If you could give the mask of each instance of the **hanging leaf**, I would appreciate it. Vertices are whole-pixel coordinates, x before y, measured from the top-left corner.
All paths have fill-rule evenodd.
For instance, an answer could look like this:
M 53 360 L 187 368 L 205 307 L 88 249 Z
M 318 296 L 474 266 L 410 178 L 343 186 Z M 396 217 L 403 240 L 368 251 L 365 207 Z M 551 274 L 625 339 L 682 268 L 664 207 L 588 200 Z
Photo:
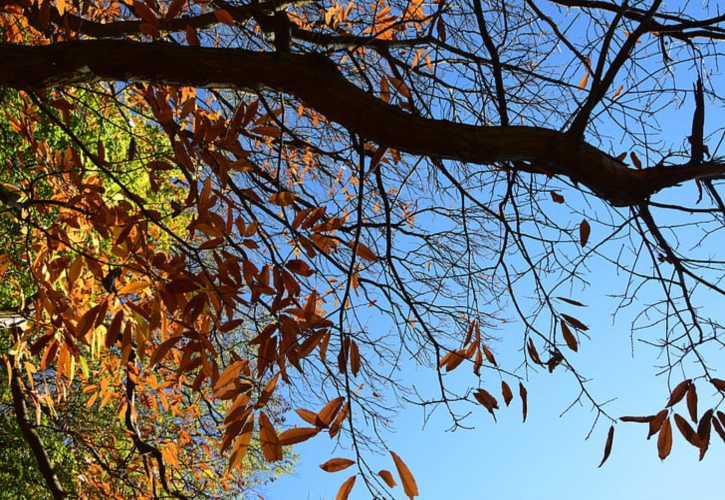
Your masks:
M 339 397 L 334 399 L 327 403 L 317 415 L 316 420 L 316 426 L 325 428 L 328 427 L 332 421 L 335 415 L 342 405 L 345 397 Z
M 396 487 L 397 483 L 394 479 L 392 473 L 387 470 L 379 470 L 378 474 L 390 488 Z
M 700 447 L 700 440 L 695 431 L 683 417 L 676 413 L 674 416 L 675 423 L 678 428 L 680 432 L 687 441 L 694 446 L 699 449 Z
M 527 391 L 523 384 L 519 382 L 519 391 L 520 397 L 522 401 L 522 410 L 523 422 L 525 422 L 527 417 Z
M 565 198 L 560 194 L 556 191 L 550 191 L 550 195 L 552 199 L 555 203 L 562 204 L 565 202 Z
M 412 474 L 407 466 L 399 456 L 392 451 L 389 451 L 393 459 L 404 489 L 404 493 L 411 499 L 419 495 L 417 484 Z
M 672 432 L 670 420 L 667 417 L 663 422 L 659 434 L 657 444 L 659 458 L 663 460 L 670 454 L 672 446 Z
M 581 307 L 586 307 L 586 305 L 576 300 L 564 297 L 555 297 L 559 300 L 561 300 L 570 304 L 573 305 Z
M 714 378 L 713 377 L 710 381 L 715 387 L 718 391 L 725 392 L 725 380 Z
M 602 466 L 606 461 L 609 457 L 611 452 L 613 442 L 614 434 L 615 429 L 613 424 L 609 429 L 607 438 L 605 444 L 603 457 L 598 467 L 602 467 Z
M 700 443 L 700 453 L 699 460 L 703 459 L 709 446 L 712 419 L 714 411 L 713 409 L 708 409 L 702 416 L 698 425 L 697 433 Z
M 696 391 L 695 384 L 691 384 L 688 388 L 687 393 L 687 404 L 689 415 L 693 422 L 698 422 L 697 413 L 697 408 L 698 400 Z
M 355 463 L 353 460 L 342 458 L 333 458 L 320 465 L 320 468 L 327 472 L 335 472 L 346 469 Z
M 513 394 L 511 389 L 509 385 L 504 381 L 503 380 L 501 384 L 502 388 L 502 396 L 507 407 L 509 405 L 513 398 Z
M 529 337 L 527 345 L 528 352 L 530 357 L 534 363 L 541 365 L 543 364 L 541 360 L 531 337 Z
M 667 417 L 667 410 L 661 410 L 658 414 L 653 417 L 649 422 L 649 430 L 648 434 L 647 439 L 649 439 L 658 432 L 659 432 L 664 422 Z
M 669 400 L 666 406 L 668 408 L 676 404 L 683 399 L 689 388 L 691 383 L 691 378 L 680 383 L 674 388 L 672 392 Z
M 347 500 L 354 486 L 356 480 L 356 476 L 352 476 L 346 480 L 341 486 L 336 496 L 336 500 Z
M 273 194 L 269 199 L 269 202 L 275 205 L 283 207 L 291 204 L 295 201 L 297 197 L 294 193 L 288 191 L 284 191 Z
M 588 70 L 580 81 L 578 85 L 579 88 L 581 89 L 585 89 L 587 86 L 589 78 L 589 73 Z
M 284 446 L 294 444 L 305 441 L 315 436 L 320 430 L 316 428 L 292 428 L 294 429 L 289 429 L 283 432 L 279 435 L 279 443 Z
M 562 331 L 562 335 L 568 347 L 575 352 L 578 350 L 578 347 L 576 339 L 574 335 L 564 321 L 560 321 L 561 331 Z
M 580 243 L 582 247 L 585 247 L 589 239 L 591 231 L 591 227 L 587 220 L 582 220 L 579 227 L 579 233 Z
M 578 329 L 583 331 L 587 331 L 589 328 L 579 320 L 573 317 L 566 314 L 561 314 L 561 317 L 565 319 L 570 325 Z

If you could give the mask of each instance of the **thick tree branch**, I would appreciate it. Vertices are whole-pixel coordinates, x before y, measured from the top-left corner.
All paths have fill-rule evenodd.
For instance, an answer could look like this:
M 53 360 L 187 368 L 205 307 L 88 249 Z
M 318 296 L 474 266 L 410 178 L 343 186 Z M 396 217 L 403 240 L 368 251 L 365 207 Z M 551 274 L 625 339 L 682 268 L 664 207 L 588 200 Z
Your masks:
M 14 366 L 11 370 L 11 389 L 16 420 L 20 428 L 24 438 L 28 444 L 38 464 L 39 468 L 48 488 L 54 499 L 63 499 L 68 498 L 68 494 L 60 482 L 50 458 L 39 436 L 31 423 L 23 393 L 22 382 L 22 375 L 20 369 Z
M 111 40 L 71 42 L 35 47 L 0 44 L 0 85 L 21 88 L 76 84 L 101 80 L 114 81 L 141 81 L 177 85 L 254 89 L 269 88 L 292 94 L 331 120 L 368 139 L 408 153 L 482 164 L 504 161 L 532 162 L 516 166 L 521 170 L 533 173 L 545 173 L 569 177 L 572 181 L 585 185 L 601 198 L 616 206 L 636 205 L 659 190 L 690 180 L 718 177 L 725 174 L 725 164 L 717 161 L 633 170 L 599 149 L 560 131 L 536 127 L 513 126 L 495 127 L 475 126 L 415 116 L 382 101 L 360 89 L 345 78 L 330 60 L 319 54 L 286 55 L 231 49 L 187 47 L 163 43 L 145 43 Z

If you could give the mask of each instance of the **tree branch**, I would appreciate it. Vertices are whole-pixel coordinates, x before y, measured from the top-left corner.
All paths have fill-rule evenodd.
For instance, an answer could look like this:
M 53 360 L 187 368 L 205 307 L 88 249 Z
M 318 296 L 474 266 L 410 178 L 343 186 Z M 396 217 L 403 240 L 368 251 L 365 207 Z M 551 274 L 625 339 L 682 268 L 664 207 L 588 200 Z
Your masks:
M 0 85 L 21 88 L 79 84 L 101 80 L 114 81 L 139 81 L 200 87 L 257 89 L 268 88 L 292 94 L 331 120 L 368 139 L 404 152 L 479 164 L 489 164 L 502 161 L 518 161 L 517 169 L 531 173 L 544 173 L 568 177 L 573 181 L 586 186 L 602 199 L 616 206 L 636 205 L 658 191 L 685 181 L 725 176 L 725 163 L 714 160 L 695 165 L 690 163 L 666 167 L 656 166 L 636 171 L 597 148 L 560 131 L 536 127 L 514 126 L 490 127 L 469 125 L 415 116 L 382 101 L 360 89 L 344 77 L 330 60 L 319 54 L 298 54 L 288 55 L 221 48 L 187 47 L 164 43 L 145 43 L 115 40 L 95 40 L 70 42 L 36 47 L 0 44 Z

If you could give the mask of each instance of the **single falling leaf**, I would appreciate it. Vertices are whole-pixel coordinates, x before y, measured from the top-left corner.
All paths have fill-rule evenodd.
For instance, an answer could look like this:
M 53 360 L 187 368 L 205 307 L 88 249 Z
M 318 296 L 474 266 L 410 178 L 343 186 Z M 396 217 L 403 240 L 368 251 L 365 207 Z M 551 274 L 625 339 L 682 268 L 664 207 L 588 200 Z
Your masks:
M 356 480 L 356 476 L 352 476 L 346 480 L 341 486 L 336 496 L 336 500 L 347 500 L 354 486 Z
M 589 239 L 591 231 L 591 227 L 587 220 L 582 220 L 579 227 L 579 231 L 580 243 L 582 247 L 585 247 Z
M 389 451 L 393 459 L 404 489 L 404 493 L 411 499 L 419 495 L 417 484 L 410 470 L 400 457 L 392 451 Z
M 522 408 L 523 422 L 525 422 L 527 417 L 527 391 L 525 387 L 524 387 L 522 383 L 519 383 L 519 391 L 520 397 L 522 401 Z
M 614 424 L 609 429 L 607 438 L 605 444 L 603 457 L 598 467 L 602 467 L 602 466 L 606 461 L 610 455 L 612 447 L 614 435 Z
M 663 460 L 670 454 L 672 446 L 672 431 L 671 424 L 669 418 L 665 418 L 660 429 L 657 443 L 658 455 L 661 460 Z
M 388 486 L 388 487 L 392 488 L 396 486 L 397 484 L 393 477 L 392 473 L 387 470 L 379 470 L 378 474 L 385 482 Z
M 501 384 L 502 388 L 502 396 L 507 407 L 509 405 L 513 398 L 513 394 L 511 389 L 509 385 L 504 381 L 503 380 Z
M 568 347 L 572 350 L 576 352 L 578 350 L 578 346 L 577 341 L 574 335 L 568 326 L 565 321 L 560 321 L 561 331 L 562 331 L 562 335 Z
M 353 460 L 342 458 L 333 458 L 320 465 L 320 468 L 327 472 L 335 472 L 346 469 L 355 463 Z
M 668 408 L 676 404 L 683 399 L 691 383 L 691 378 L 680 383 L 674 388 L 672 392 L 669 400 L 665 407 Z

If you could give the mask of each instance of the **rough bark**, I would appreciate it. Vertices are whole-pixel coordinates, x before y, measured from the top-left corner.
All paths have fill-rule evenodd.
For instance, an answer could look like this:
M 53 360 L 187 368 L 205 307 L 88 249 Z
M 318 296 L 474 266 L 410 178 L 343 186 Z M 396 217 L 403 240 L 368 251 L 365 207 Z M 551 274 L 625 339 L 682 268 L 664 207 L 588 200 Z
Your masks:
M 370 140 L 408 153 L 481 164 L 515 160 L 518 170 L 564 176 L 588 188 L 601 198 L 616 206 L 637 205 L 659 190 L 690 180 L 718 177 L 725 174 L 725 164 L 717 161 L 664 167 L 658 166 L 634 170 L 597 148 L 563 132 L 539 127 L 507 126 L 476 126 L 419 117 L 384 102 L 358 88 L 344 77 L 330 60 L 319 54 L 289 55 L 220 48 L 188 47 L 158 42 L 151 43 L 117 40 L 94 40 L 69 42 L 35 47 L 0 44 L 0 85 L 22 88 L 36 88 L 99 81 L 133 81 L 202 87 L 252 89 L 269 88 L 292 94 L 331 120 Z

